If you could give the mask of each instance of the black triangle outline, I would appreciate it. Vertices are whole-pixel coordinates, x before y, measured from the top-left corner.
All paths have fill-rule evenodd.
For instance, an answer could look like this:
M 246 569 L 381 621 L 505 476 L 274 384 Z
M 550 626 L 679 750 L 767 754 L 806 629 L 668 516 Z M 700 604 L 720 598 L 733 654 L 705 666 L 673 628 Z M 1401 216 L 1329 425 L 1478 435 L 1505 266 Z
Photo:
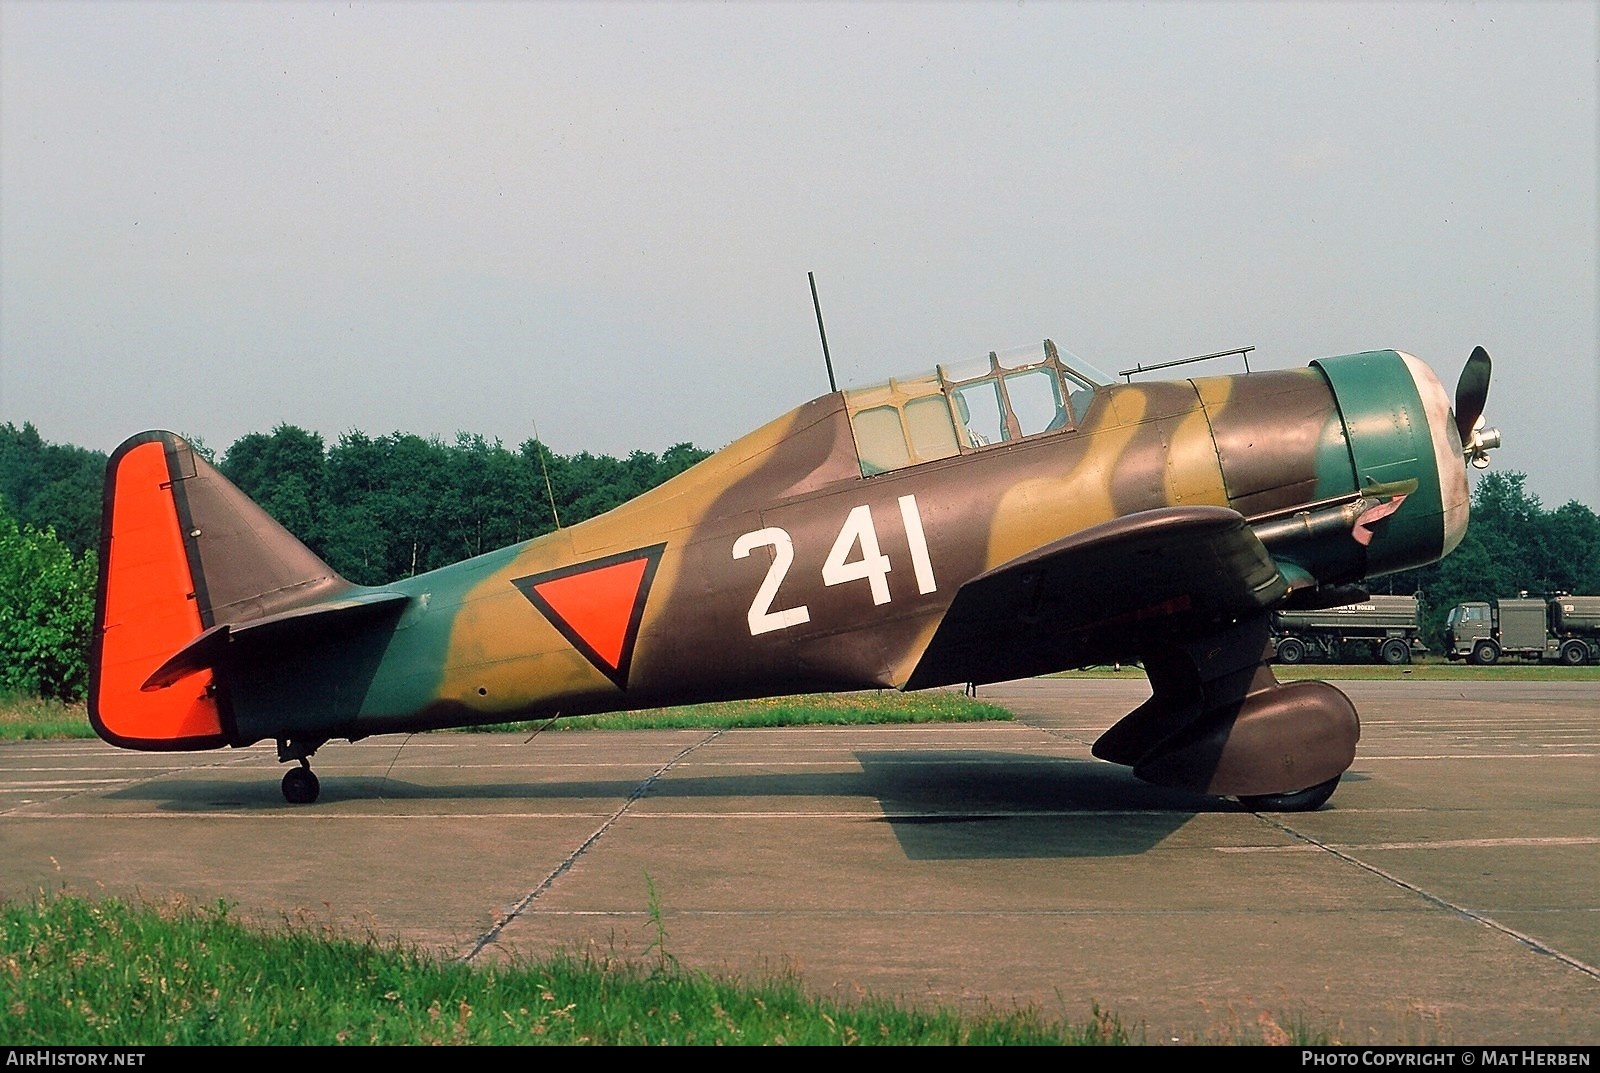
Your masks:
M 662 555 L 667 545 L 664 542 L 514 579 L 510 581 L 579 653 L 621 690 L 626 691 L 628 679 L 644 608 Z M 613 668 L 603 656 L 569 624 L 537 590 L 539 585 L 641 559 L 646 563 L 629 615 L 617 666 Z

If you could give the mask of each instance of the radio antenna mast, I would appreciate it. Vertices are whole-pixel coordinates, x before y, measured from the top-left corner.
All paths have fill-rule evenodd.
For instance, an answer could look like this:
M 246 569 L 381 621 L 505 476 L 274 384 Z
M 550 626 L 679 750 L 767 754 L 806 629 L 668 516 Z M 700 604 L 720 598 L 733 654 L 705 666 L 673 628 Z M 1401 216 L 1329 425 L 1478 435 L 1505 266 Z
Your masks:
M 562 528 L 550 478 L 546 458 L 547 450 L 540 439 L 535 418 L 530 417 L 534 434 L 534 441 L 538 452 L 540 464 L 543 475 L 550 507 L 556 530 L 560 530 Z
M 830 386 L 830 391 L 838 391 L 830 356 L 813 273 L 808 271 L 808 277 L 822 345 Z

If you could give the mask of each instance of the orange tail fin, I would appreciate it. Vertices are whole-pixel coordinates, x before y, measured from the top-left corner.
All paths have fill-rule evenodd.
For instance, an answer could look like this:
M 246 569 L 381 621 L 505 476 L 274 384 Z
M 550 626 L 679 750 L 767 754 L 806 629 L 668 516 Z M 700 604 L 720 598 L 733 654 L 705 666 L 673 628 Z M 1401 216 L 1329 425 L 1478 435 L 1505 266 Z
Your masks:
M 123 747 L 150 750 L 214 749 L 231 743 L 227 697 L 210 665 L 158 682 L 153 673 L 203 633 L 271 615 L 351 586 L 201 458 L 185 440 L 169 432 L 152 431 L 132 437 L 114 452 L 107 465 L 88 706 L 91 722 L 102 739 Z

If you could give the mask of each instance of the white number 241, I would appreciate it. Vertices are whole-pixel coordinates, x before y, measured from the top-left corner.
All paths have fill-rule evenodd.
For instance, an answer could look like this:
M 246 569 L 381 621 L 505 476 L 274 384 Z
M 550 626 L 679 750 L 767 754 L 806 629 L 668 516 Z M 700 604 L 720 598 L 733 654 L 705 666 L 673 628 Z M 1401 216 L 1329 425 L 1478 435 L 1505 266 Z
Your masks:
M 876 528 L 868 505 L 858 505 L 849 512 L 824 563 L 821 576 L 826 587 L 857 580 L 868 581 L 875 606 L 892 600 L 887 578 L 892 568 L 889 557 L 880 550 Z M 810 621 L 809 608 L 803 604 L 780 610 L 772 610 L 777 593 L 794 560 L 793 541 L 786 529 L 770 527 L 741 535 L 732 546 L 734 559 L 746 558 L 756 547 L 772 547 L 774 557 L 749 609 L 747 618 L 752 636 L 787 628 Z M 909 494 L 898 499 L 919 594 L 936 592 L 936 583 L 915 497 Z M 859 545 L 859 558 L 850 557 Z

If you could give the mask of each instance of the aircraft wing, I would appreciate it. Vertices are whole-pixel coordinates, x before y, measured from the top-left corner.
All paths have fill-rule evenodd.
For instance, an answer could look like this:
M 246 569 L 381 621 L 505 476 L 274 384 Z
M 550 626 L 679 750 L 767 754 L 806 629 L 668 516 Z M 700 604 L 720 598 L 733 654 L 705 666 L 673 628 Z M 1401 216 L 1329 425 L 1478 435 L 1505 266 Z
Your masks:
M 960 588 L 904 688 L 913 689 L 967 682 L 1006 681 L 1073 667 L 1137 659 L 1145 637 L 1195 637 L 1233 620 L 1263 611 L 1285 595 L 1289 586 L 1268 551 L 1237 511 L 1217 506 L 1165 507 L 1123 516 L 1046 544 L 973 578 Z

